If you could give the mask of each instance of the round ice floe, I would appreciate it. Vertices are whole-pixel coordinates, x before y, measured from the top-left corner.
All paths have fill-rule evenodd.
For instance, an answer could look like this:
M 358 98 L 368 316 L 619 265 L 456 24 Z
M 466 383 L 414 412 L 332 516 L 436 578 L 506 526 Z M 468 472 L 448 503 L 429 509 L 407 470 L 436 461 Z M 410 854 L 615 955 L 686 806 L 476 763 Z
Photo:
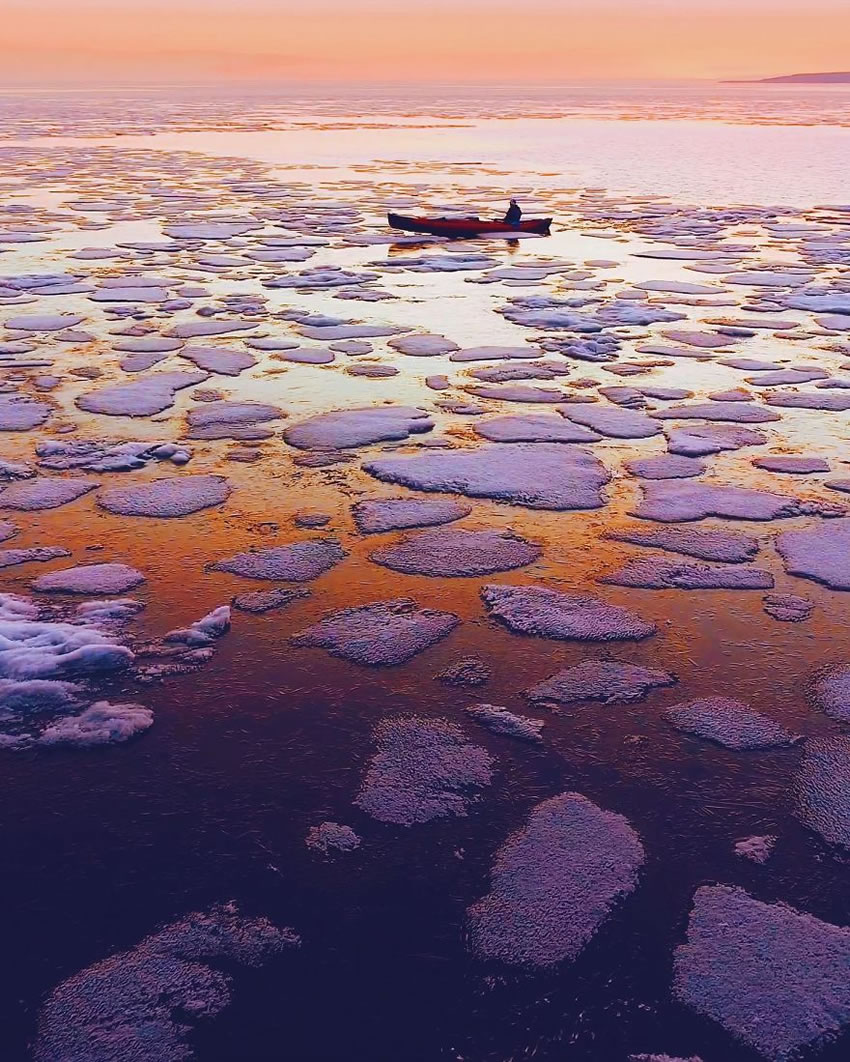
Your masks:
M 346 852 L 353 851 L 361 845 L 361 839 L 351 827 L 331 821 L 327 821 L 309 829 L 305 841 L 306 847 L 328 854 L 333 851 Z
M 730 1034 L 771 1062 L 785 1062 L 802 1049 L 829 1040 L 850 1023 L 850 982 L 843 974 L 850 966 L 850 929 L 833 925 L 781 903 L 769 904 L 757 900 L 738 887 L 717 885 L 700 887 L 695 894 L 685 943 L 675 950 L 673 995 L 681 1002 L 720 1024 Z
M 466 815 L 470 804 L 479 797 L 481 789 L 491 782 L 493 759 L 487 751 L 469 742 L 461 729 L 444 719 L 423 719 L 415 716 L 388 718 L 377 725 L 375 732 L 377 751 L 371 761 L 355 803 L 364 811 L 379 821 L 408 826 L 441 818 Z
M 177 350 L 183 345 L 181 340 L 166 337 L 156 334 L 146 336 L 122 338 L 115 341 L 112 345 L 114 350 L 129 353 L 160 353 L 165 354 Z
M 628 461 L 624 463 L 624 467 L 630 474 L 639 478 L 657 480 L 669 479 L 690 478 L 701 475 L 706 469 L 706 464 L 699 459 L 669 454 L 663 454 L 659 456 Z
M 401 353 L 409 356 L 424 357 L 438 356 L 450 353 L 459 349 L 458 345 L 442 336 L 429 334 L 413 334 L 390 339 L 388 345 Z
M 751 461 L 754 466 L 770 472 L 793 474 L 809 474 L 817 472 L 826 472 L 830 470 L 829 462 L 821 458 L 811 458 L 789 455 L 770 455 L 755 458 Z
M 778 838 L 774 835 L 756 835 L 741 840 L 735 843 L 734 848 L 735 854 L 758 864 L 765 864 L 773 852 Z
M 742 533 L 717 530 L 702 531 L 689 528 L 661 528 L 650 530 L 622 530 L 607 533 L 604 537 L 641 546 L 654 547 L 699 558 L 703 560 L 742 563 L 752 559 L 759 551 L 758 540 Z
M 519 414 L 494 417 L 476 423 L 474 430 L 479 436 L 494 442 L 550 442 L 581 443 L 598 441 L 600 436 L 586 428 L 556 415 L 548 414 Z
M 110 956 L 63 981 L 50 994 L 40 1012 L 33 1057 L 35 1062 L 120 1062 L 187 1062 L 195 1053 L 188 1040 L 196 1024 L 221 1012 L 231 1001 L 232 975 L 223 971 L 239 965 L 258 968 L 275 955 L 299 943 L 292 930 L 278 928 L 263 918 L 249 919 L 241 916 L 235 905 L 229 904 L 190 914 L 146 938 L 130 950 Z
M 481 596 L 491 614 L 515 632 L 563 640 L 595 641 L 640 640 L 656 633 L 656 625 L 623 608 L 612 605 L 590 595 L 565 593 L 540 586 L 489 585 L 482 588 Z
M 726 347 L 733 341 L 730 336 L 716 333 L 684 330 L 668 330 L 663 332 L 664 337 L 676 343 L 708 349 L 716 349 Z
M 557 404 L 566 400 L 567 396 L 564 392 L 552 389 L 541 388 L 519 384 L 470 386 L 466 390 L 477 397 L 500 401 L 551 404 Z
M 757 429 L 745 428 L 719 424 L 708 424 L 683 427 L 671 427 L 666 429 L 669 453 L 694 457 L 703 456 L 754 445 L 760 445 L 767 442 L 767 436 Z
M 28 430 L 40 426 L 46 422 L 52 413 L 52 407 L 45 403 L 23 396 L 11 395 L 13 396 L 0 395 L 0 431 L 19 431 Z
M 608 916 L 615 904 L 634 890 L 645 855 L 639 837 L 623 817 L 598 807 L 579 793 L 564 793 L 534 806 L 525 827 L 510 836 L 496 854 L 492 868 L 490 892 L 467 910 L 472 950 L 481 958 L 496 959 L 512 964 L 545 967 L 576 958 Z
M 41 591 L 90 594 L 113 593 L 122 593 L 146 581 L 144 575 L 136 569 L 124 564 L 106 563 L 98 564 L 82 565 L 49 573 L 38 578 L 33 584 L 33 589 Z
M 576 406 L 572 405 L 558 409 L 561 415 L 574 423 L 580 424 L 608 437 L 634 439 L 647 438 L 660 433 L 661 428 L 655 421 L 643 413 L 618 407 L 604 406 Z
M 233 606 L 239 610 L 251 613 L 261 614 L 284 607 L 296 600 L 309 596 L 309 591 L 298 588 L 277 588 L 272 590 L 262 591 L 253 591 L 235 596 L 232 600 Z
M 65 716 L 43 729 L 37 740 L 38 745 L 90 747 L 124 742 L 150 728 L 154 721 L 153 711 L 141 705 L 132 703 L 113 704 L 107 701 L 92 703 L 82 714 Z
M 542 548 L 512 533 L 488 530 L 439 529 L 423 532 L 390 546 L 377 550 L 370 555 L 372 560 L 386 567 L 409 574 L 419 574 L 433 576 L 474 576 L 524 567 L 538 559 L 542 552 Z
M 54 559 L 71 556 L 70 551 L 60 547 L 31 547 L 33 548 L 0 550 L 0 569 L 27 563 L 40 562 L 48 562 Z
M 648 482 L 642 485 L 644 498 L 632 515 L 642 518 L 669 522 L 698 520 L 713 516 L 750 520 L 766 520 L 803 515 L 816 511 L 828 512 L 831 507 L 824 503 L 806 503 L 789 496 L 742 487 L 675 481 Z M 832 509 L 837 515 L 841 511 Z
M 355 503 L 352 507 L 352 514 L 358 529 L 362 533 L 378 533 L 392 530 L 446 524 L 465 517 L 471 512 L 471 506 L 449 500 L 409 498 L 392 498 L 388 499 L 368 499 Z
M 35 332 L 45 331 L 49 332 L 60 331 L 67 328 L 72 328 L 81 323 L 85 318 L 81 315 L 68 313 L 53 315 L 46 314 L 38 315 L 27 315 L 8 319 L 3 323 L 6 328 L 12 330 Z
M 527 360 L 542 357 L 543 352 L 537 347 L 530 345 L 518 347 L 489 345 L 473 347 L 456 350 L 451 354 L 449 360 L 458 363 L 492 360 L 513 359 Z
M 647 556 L 634 558 L 616 571 L 599 578 L 600 583 L 648 589 L 677 589 L 695 590 L 718 589 L 771 589 L 774 585 L 774 578 L 769 572 L 741 565 L 733 567 L 717 566 Z
M 252 330 L 257 327 L 257 322 L 231 321 L 216 319 L 207 319 L 177 324 L 168 331 L 168 336 L 180 339 L 187 339 L 226 334 L 241 331 Z
M 117 514 L 169 518 L 185 516 L 203 509 L 222 504 L 230 496 L 231 488 L 225 477 L 217 475 L 182 475 L 128 487 L 116 488 L 103 491 L 97 496 L 97 504 L 108 511 Z
M 746 382 L 754 386 L 773 386 L 791 384 L 801 384 L 817 380 L 828 379 L 830 374 L 825 370 L 814 368 L 790 368 L 777 371 L 768 371 L 760 372 L 757 376 L 747 378 Z
M 667 672 L 613 660 L 590 659 L 561 671 L 526 692 L 526 696 L 534 702 L 549 702 L 565 705 L 588 700 L 599 700 L 608 703 L 641 700 L 653 689 L 673 685 L 677 680 L 675 676 Z
M 769 717 L 755 711 L 742 702 L 724 697 L 707 697 L 672 706 L 665 711 L 665 718 L 678 730 L 706 739 L 735 750 L 768 748 L 792 744 L 800 739 Z
M 12 484 L 0 492 L 0 508 L 4 508 L 25 511 L 36 511 L 55 508 L 73 501 L 98 487 L 99 481 L 85 478 L 57 478 L 38 477 L 28 480 Z
M 237 554 L 218 562 L 212 566 L 213 570 L 222 571 L 249 578 L 301 582 L 315 579 L 348 556 L 336 539 L 315 539 L 292 544 Z
M 292 645 L 325 648 L 333 655 L 365 665 L 378 666 L 396 665 L 404 662 L 445 638 L 461 622 L 458 616 L 451 613 L 419 608 L 412 599 L 399 599 L 391 601 L 376 602 L 331 613 L 309 628 L 291 638 Z
M 125 383 L 112 385 L 80 396 L 75 403 L 83 411 L 116 416 L 150 416 L 162 412 L 172 406 L 178 391 L 204 381 L 208 378 L 207 373 L 160 372 Z
M 840 412 L 850 410 L 850 394 L 822 390 L 815 392 L 780 391 L 768 392 L 764 395 L 764 400 L 768 405 L 780 407 L 791 408 L 823 410 Z
M 252 219 L 243 221 L 201 221 L 189 223 L 170 224 L 163 228 L 164 234 L 174 240 L 228 240 L 235 236 L 240 236 L 252 230 L 263 228 L 262 222 Z
M 406 439 L 410 434 L 427 432 L 433 429 L 434 423 L 425 412 L 417 408 L 398 406 L 377 406 L 318 414 L 288 428 L 283 433 L 287 443 L 301 449 L 344 449 L 358 447 L 376 442 Z
M 545 725 L 543 721 L 512 713 L 506 707 L 487 704 L 468 705 L 464 710 L 470 718 L 495 734 L 512 737 L 532 743 L 538 743 L 542 741 L 541 731 Z
M 850 519 L 840 519 L 810 528 L 784 532 L 776 538 L 776 547 L 783 560 L 787 572 L 825 584 L 833 589 L 850 590 Z
M 185 347 L 180 352 L 180 356 L 193 362 L 199 369 L 212 373 L 230 376 L 236 376 L 257 364 L 257 359 L 247 352 L 216 347 Z
M 678 405 L 655 411 L 652 415 L 656 420 L 685 419 L 694 419 L 712 421 L 726 421 L 744 423 L 765 423 L 779 420 L 780 416 L 770 410 L 744 403 L 734 402 L 710 401 L 705 403 L 695 403 Z M 850 407 L 850 396 L 845 400 Z
M 462 687 L 476 687 L 487 683 L 492 675 L 491 667 L 477 657 L 463 657 L 454 662 L 437 674 L 435 678 L 448 685 Z
M 272 434 L 271 429 L 261 426 L 271 420 L 275 420 L 285 416 L 284 412 L 276 406 L 261 403 L 218 400 L 202 407 L 197 407 L 190 410 L 187 416 L 190 438 L 199 439 L 242 438 L 265 438 Z
M 582 450 L 566 448 L 559 444 L 496 444 L 475 449 L 371 460 L 364 463 L 364 470 L 378 479 L 426 491 L 458 493 L 470 496 L 495 498 L 531 508 L 562 510 L 599 508 L 605 503 L 600 490 L 610 479 L 610 475 L 598 459 Z

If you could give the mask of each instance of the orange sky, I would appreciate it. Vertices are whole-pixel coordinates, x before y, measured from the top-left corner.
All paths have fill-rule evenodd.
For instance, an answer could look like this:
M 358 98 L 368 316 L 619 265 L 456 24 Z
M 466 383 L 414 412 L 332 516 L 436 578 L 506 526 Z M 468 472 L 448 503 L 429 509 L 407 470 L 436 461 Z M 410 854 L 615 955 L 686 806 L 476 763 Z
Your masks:
M 361 0 L 119 0 L 4 0 L 2 83 L 116 80 L 198 80 L 206 77 L 311 80 L 568 80 L 588 78 L 754 77 L 799 71 L 847 69 L 850 64 L 850 0 L 816 0 L 812 7 L 783 0 L 595 0 L 531 0 L 527 3 L 474 0 Z

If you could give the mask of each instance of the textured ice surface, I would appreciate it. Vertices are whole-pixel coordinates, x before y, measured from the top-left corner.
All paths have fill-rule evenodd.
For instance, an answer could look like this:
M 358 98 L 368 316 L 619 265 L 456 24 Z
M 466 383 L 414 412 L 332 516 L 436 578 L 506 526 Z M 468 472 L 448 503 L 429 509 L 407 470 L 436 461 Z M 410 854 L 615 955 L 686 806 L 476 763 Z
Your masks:
M 515 632 L 563 640 L 596 641 L 637 640 L 648 637 L 656 632 L 656 625 L 623 608 L 612 605 L 590 595 L 565 593 L 542 586 L 520 586 L 496 584 L 482 587 L 481 595 L 490 613 Z
M 609 473 L 595 456 L 581 450 L 567 449 L 559 444 L 496 444 L 475 449 L 370 460 L 364 463 L 364 469 L 378 479 L 425 491 L 457 493 L 469 496 L 494 498 L 531 508 L 562 510 L 599 508 L 605 503 L 600 490 L 610 479 Z
M 222 571 L 249 578 L 298 582 L 310 581 L 327 571 L 348 556 L 336 539 L 316 539 L 280 546 L 240 553 L 212 565 L 213 570 Z
M 295 635 L 291 640 L 294 645 L 326 648 L 332 654 L 358 663 L 375 666 L 401 664 L 444 638 L 461 622 L 458 616 L 451 613 L 419 608 L 413 600 L 404 598 L 388 601 L 376 602 L 331 613 L 309 628 Z
M 344 449 L 362 446 L 381 441 L 403 440 L 413 433 L 421 433 L 431 431 L 434 425 L 427 413 L 420 409 L 398 406 L 378 406 L 359 409 L 343 410 L 316 415 L 284 430 L 284 439 L 291 445 L 301 449 Z
M 489 530 L 438 529 L 423 532 L 389 546 L 376 550 L 370 555 L 372 560 L 391 569 L 409 574 L 419 574 L 433 576 L 474 576 L 524 567 L 538 559 L 542 552 L 541 547 L 510 532 Z
M 208 378 L 205 372 L 161 372 L 144 377 L 139 377 L 127 383 L 114 384 L 80 396 L 76 401 L 77 406 L 84 411 L 116 416 L 151 416 L 170 408 L 178 391 L 204 381 Z
M 35 1062 L 186 1062 L 195 1056 L 188 1039 L 198 1021 L 215 1016 L 231 1002 L 233 977 L 222 968 L 237 966 L 260 967 L 273 956 L 299 943 L 292 930 L 277 928 L 264 918 L 250 919 L 241 916 L 235 905 L 229 904 L 190 914 L 140 941 L 133 949 L 112 955 L 61 982 L 49 995 L 40 1013 L 33 1057 Z
M 788 496 L 743 487 L 675 481 L 646 482 L 643 487 L 644 497 L 634 512 L 637 517 L 665 522 L 698 520 L 713 516 L 759 521 L 803 515 L 816 510 L 816 506 Z M 824 502 L 823 512 L 830 511 Z
M 59 507 L 81 497 L 99 486 L 99 481 L 85 478 L 59 478 L 37 477 L 37 478 L 15 483 L 0 491 L 0 508 L 4 508 L 23 511 L 37 511 Z
M 590 659 L 572 667 L 565 668 L 528 691 L 526 695 L 535 702 L 552 702 L 558 704 L 569 704 L 586 700 L 599 700 L 608 703 L 641 700 L 653 689 L 673 685 L 677 680 L 675 676 L 665 671 L 613 660 Z
M 446 720 L 401 716 L 383 720 L 375 729 L 376 752 L 372 759 L 355 802 L 361 809 L 379 821 L 408 826 L 441 818 L 466 815 L 471 804 L 479 798 L 481 789 L 491 782 L 493 759 L 486 750 L 469 742 L 461 729 Z
M 794 781 L 795 813 L 804 824 L 821 835 L 828 843 L 850 848 L 850 737 L 841 735 L 821 738 L 811 738 L 806 742 L 800 767 Z
M 735 750 L 767 748 L 791 744 L 799 739 L 769 717 L 755 711 L 742 702 L 724 697 L 707 697 L 671 706 L 665 712 L 665 716 L 676 729 L 707 739 Z
M 71 440 L 46 440 L 35 445 L 41 467 L 57 470 L 79 469 L 90 471 L 125 471 L 143 468 L 149 460 L 169 460 L 178 465 L 187 463 L 191 456 L 188 451 L 173 443 L 161 443 L 145 441 Z
M 654 556 L 634 557 L 618 570 L 599 578 L 598 582 L 622 586 L 652 589 L 679 589 L 694 590 L 717 589 L 771 589 L 774 585 L 773 576 L 767 571 L 742 565 L 732 566 L 715 566 L 686 561 L 680 561 Z
M 718 885 L 701 887 L 696 891 L 688 927 L 687 942 L 676 949 L 674 960 L 674 995 L 682 1002 L 715 1021 L 770 1062 L 788 1062 L 800 1049 L 829 1040 L 850 1022 L 850 929 L 825 922 L 780 903 L 770 904 L 756 900 L 740 888 Z
M 624 817 L 603 809 L 578 793 L 564 793 L 534 806 L 525 827 L 511 835 L 496 854 L 491 871 L 491 891 L 467 910 L 471 947 L 477 956 L 511 964 L 545 967 L 576 959 L 618 902 L 634 890 L 645 856 L 640 839 Z
M 850 665 L 836 665 L 826 669 L 817 676 L 812 686 L 811 695 L 817 706 L 829 716 L 843 722 L 850 722 Z
M 763 608 L 766 613 L 778 621 L 793 622 L 801 622 L 810 618 L 815 607 L 813 602 L 808 599 L 791 594 L 783 593 L 767 594 L 763 599 Z
M 231 493 L 231 487 L 224 477 L 216 475 L 184 475 L 144 483 L 137 486 L 114 488 L 102 491 L 97 495 L 97 502 L 100 507 L 115 514 L 169 518 L 181 517 L 224 503 Z
M 7 319 L 4 323 L 4 327 L 11 330 L 34 332 L 53 332 L 74 327 L 84 321 L 84 316 L 69 313 L 53 315 L 47 314 L 26 315 Z
M 778 838 L 774 835 L 755 835 L 736 842 L 734 846 L 734 852 L 738 856 L 759 864 L 765 863 L 770 857 L 773 852 Z
M 343 852 L 353 851 L 361 845 L 361 839 L 351 827 L 335 822 L 327 821 L 309 829 L 305 841 L 306 847 L 328 854 L 334 851 Z
M 541 731 L 545 725 L 543 721 L 512 713 L 505 707 L 481 703 L 467 706 L 464 710 L 474 721 L 496 734 L 512 737 L 531 743 L 538 743 L 542 741 Z
M 841 519 L 799 530 L 787 531 L 777 536 L 776 547 L 782 558 L 786 569 L 790 574 L 805 577 L 824 584 L 834 589 L 850 590 L 850 519 Z
M 471 512 L 471 506 L 449 500 L 437 499 L 411 498 L 365 499 L 352 505 L 352 514 L 359 531 L 363 533 L 378 533 L 392 530 L 445 524 L 465 517 Z
M 658 548 L 699 558 L 703 560 L 742 563 L 755 557 L 759 550 L 758 540 L 743 533 L 719 530 L 700 530 L 687 528 L 630 529 L 608 532 L 604 537 L 643 546 Z
M 483 661 L 475 657 L 464 657 L 455 661 L 435 676 L 439 680 L 449 685 L 461 687 L 476 687 L 487 683 L 491 677 L 491 668 Z
M 144 575 L 136 569 L 124 564 L 106 563 L 100 564 L 81 565 L 49 573 L 38 578 L 33 584 L 34 590 L 71 593 L 121 593 L 141 584 L 145 579 Z

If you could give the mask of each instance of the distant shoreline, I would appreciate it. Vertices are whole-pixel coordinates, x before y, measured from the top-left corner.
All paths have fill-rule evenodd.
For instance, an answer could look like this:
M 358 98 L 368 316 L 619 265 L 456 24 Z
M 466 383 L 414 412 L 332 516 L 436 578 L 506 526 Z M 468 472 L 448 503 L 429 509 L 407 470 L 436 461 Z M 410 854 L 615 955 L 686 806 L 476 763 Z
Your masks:
M 839 84 L 845 84 L 850 85 L 850 71 L 842 72 L 802 73 L 757 79 L 728 79 L 723 81 L 724 84 L 826 84 L 830 85 Z

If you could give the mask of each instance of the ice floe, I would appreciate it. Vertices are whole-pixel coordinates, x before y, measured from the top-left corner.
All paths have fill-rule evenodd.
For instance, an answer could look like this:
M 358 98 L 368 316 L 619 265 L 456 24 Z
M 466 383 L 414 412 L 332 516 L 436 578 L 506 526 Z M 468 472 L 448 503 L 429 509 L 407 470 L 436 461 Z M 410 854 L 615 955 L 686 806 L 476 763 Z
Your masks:
M 656 626 L 624 608 L 610 604 L 590 595 L 566 593 L 542 586 L 523 586 L 496 584 L 482 587 L 481 596 L 491 614 L 515 632 L 562 640 L 597 641 L 640 640 L 656 633 Z

